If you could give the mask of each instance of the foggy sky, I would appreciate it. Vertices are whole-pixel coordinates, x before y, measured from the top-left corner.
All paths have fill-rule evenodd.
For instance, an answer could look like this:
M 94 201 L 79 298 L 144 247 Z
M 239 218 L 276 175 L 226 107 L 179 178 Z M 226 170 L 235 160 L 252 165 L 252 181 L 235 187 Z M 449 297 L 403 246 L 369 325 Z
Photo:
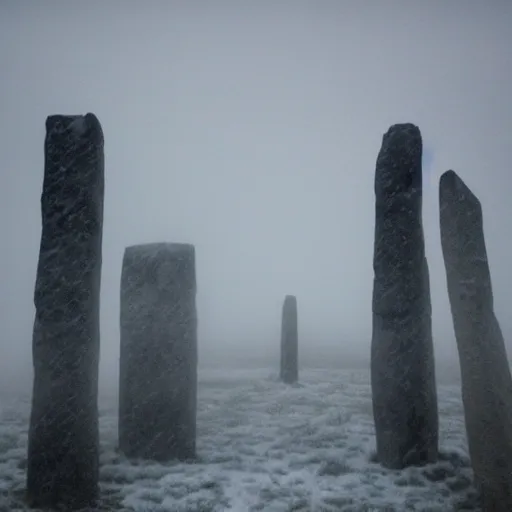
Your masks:
M 512 1 L 389 1 L 381 2 L 280 0 L 150 1 L 92 1 L 88 2 L 3 0 L 0 4 L 0 237 L 3 246 L 0 255 L 0 372 L 31 367 L 31 340 L 34 314 L 33 293 L 41 230 L 40 199 L 43 175 L 44 120 L 48 114 L 96 113 L 105 133 L 106 182 L 101 309 L 101 372 L 117 372 L 119 341 L 119 287 L 123 249 L 130 244 L 162 241 L 195 243 L 197 262 L 200 359 L 232 349 L 244 354 L 277 353 L 282 300 L 287 293 L 298 297 L 301 348 L 367 356 L 370 347 L 374 202 L 373 183 L 376 158 L 384 131 L 395 122 L 415 122 L 422 130 L 426 152 L 424 222 L 430 268 L 436 355 L 441 358 L 456 355 L 438 227 L 438 177 L 449 168 L 454 168 L 482 201 L 497 314 L 508 342 L 512 341 L 510 242 L 512 207 L 510 200 L 512 131 Z

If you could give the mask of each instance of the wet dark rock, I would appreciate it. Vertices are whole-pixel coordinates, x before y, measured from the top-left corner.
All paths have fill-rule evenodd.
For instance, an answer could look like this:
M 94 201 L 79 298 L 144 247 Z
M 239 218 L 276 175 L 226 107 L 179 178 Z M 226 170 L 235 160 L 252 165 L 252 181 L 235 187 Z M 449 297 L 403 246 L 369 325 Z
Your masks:
M 196 444 L 197 362 L 197 332 L 195 250 L 191 244 L 172 244 L 159 243 L 129 247 L 125 250 L 121 281 L 121 321 L 120 386 L 119 421 L 119 448 L 127 457 L 166 461 L 172 459 L 191 459 L 195 457 Z
M 33 334 L 33 352 L 34 380 L 28 444 L 27 477 L 27 498 L 30 505 L 36 507 L 61 507 L 71 510 L 93 505 L 98 497 L 99 450 L 98 415 L 98 368 L 100 343 L 99 318 L 104 188 L 104 142 L 100 123 L 92 113 L 84 116 L 51 115 L 46 121 L 44 182 L 41 199 L 42 231 L 34 299 L 36 311 Z
M 439 188 L 441 241 L 447 278 L 447 284 L 461 368 L 462 394 L 469 451 L 477 488 L 480 492 L 484 511 L 503 512 L 512 510 L 512 380 L 502 332 L 494 312 L 492 285 L 485 243 L 482 208 L 479 200 L 456 173 L 450 170 L 441 176 Z
M 371 353 L 371 370 L 373 409 L 376 432 L 378 461 L 385 467 L 398 469 L 411 465 L 419 465 L 436 461 L 438 449 L 438 417 L 431 321 L 431 312 L 428 267 L 425 255 L 422 221 L 422 140 L 420 130 L 413 124 L 392 125 L 384 136 L 376 164 L 375 181 L 376 212 L 374 258 L 373 323 Z

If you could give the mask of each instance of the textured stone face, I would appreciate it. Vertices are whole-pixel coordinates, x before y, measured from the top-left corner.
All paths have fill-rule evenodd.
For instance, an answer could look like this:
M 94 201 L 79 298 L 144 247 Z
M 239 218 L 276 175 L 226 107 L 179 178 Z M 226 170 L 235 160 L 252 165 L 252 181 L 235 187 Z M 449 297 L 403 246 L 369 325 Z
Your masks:
M 195 255 L 194 246 L 186 244 L 166 244 L 162 243 L 127 247 L 124 256 L 121 283 L 121 325 L 119 432 L 119 447 L 126 456 L 164 461 L 175 458 L 186 459 L 195 457 L 196 435 L 197 360 L 197 333 Z
M 96 501 L 98 494 L 99 441 L 97 396 L 99 352 L 99 304 L 101 269 L 104 186 L 104 157 L 102 128 L 93 113 L 82 116 L 51 116 L 46 119 L 45 164 L 43 188 L 41 199 L 42 217 L 42 232 L 34 300 L 36 311 L 33 336 L 34 381 L 28 445 L 27 492 L 29 502 L 34 506 L 63 506 L 68 510 L 84 507 Z
M 438 433 L 438 419 L 432 334 L 428 268 L 425 256 L 422 222 L 422 177 L 421 172 L 422 142 L 420 130 L 413 124 L 392 125 L 384 136 L 377 160 L 375 178 L 376 213 L 374 257 L 373 324 L 371 355 L 372 394 L 378 457 L 383 466 L 394 468 L 435 461 L 437 457 Z
M 442 175 L 439 186 L 441 239 L 447 277 L 447 282 L 461 369 L 462 393 L 469 450 L 476 482 L 481 491 L 485 511 L 504 512 L 512 510 L 512 381 L 502 332 L 494 313 L 492 287 L 484 236 L 481 203 L 454 171 L 448 171 Z
M 290 384 L 297 382 L 298 378 L 298 331 L 297 302 L 296 297 L 287 294 L 284 301 L 282 315 L 281 350 L 280 379 L 284 382 Z

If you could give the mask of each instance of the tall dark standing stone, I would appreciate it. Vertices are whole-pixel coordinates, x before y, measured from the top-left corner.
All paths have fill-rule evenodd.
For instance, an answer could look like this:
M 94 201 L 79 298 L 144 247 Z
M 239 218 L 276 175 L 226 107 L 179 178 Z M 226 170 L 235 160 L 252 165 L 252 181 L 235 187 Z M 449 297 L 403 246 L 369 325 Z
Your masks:
M 294 383 L 298 381 L 298 334 L 297 301 L 295 296 L 287 295 L 284 300 L 282 312 L 281 350 L 280 373 L 280 377 L 282 381 L 288 384 Z
M 428 268 L 425 254 L 422 221 L 422 140 L 419 128 L 412 124 L 392 125 L 384 136 L 376 164 L 375 183 L 376 209 L 374 258 L 373 323 L 371 351 L 371 372 L 373 405 L 378 459 L 383 466 L 398 469 L 410 465 L 436 461 L 438 452 L 438 417 L 432 334 Z
M 447 277 L 447 284 L 460 362 L 462 383 L 462 393 L 469 450 L 476 482 L 482 493 L 484 511 L 489 512 L 508 512 L 512 510 L 512 380 L 502 332 L 494 313 L 492 285 L 484 237 L 482 207 L 477 198 L 454 171 L 448 171 L 440 178 L 440 222 L 442 247 Z
M 104 188 L 104 164 L 103 135 L 99 121 L 92 113 L 84 116 L 49 116 L 46 121 L 44 182 L 41 200 L 42 218 L 42 232 L 34 300 L 36 311 L 33 336 L 33 355 L 34 379 L 28 443 L 27 494 L 30 505 L 36 507 L 62 507 L 71 510 L 94 504 L 98 496 L 99 445 L 97 396 L 100 339 L 99 318 Z
M 197 332 L 195 253 L 194 245 L 158 243 L 128 247 L 125 251 L 121 279 L 121 312 L 120 316 L 121 338 L 120 367 L 119 448 L 128 457 L 166 461 L 172 459 L 189 459 L 195 457 L 196 442 L 197 362 Z

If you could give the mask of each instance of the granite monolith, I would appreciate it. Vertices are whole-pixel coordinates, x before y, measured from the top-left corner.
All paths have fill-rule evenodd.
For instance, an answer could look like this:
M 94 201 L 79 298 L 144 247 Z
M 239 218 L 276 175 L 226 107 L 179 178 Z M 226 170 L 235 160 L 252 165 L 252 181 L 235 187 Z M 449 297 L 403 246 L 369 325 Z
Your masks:
M 120 318 L 121 340 L 120 355 L 119 448 L 127 457 L 166 461 L 173 459 L 194 459 L 196 451 L 197 353 L 196 275 L 194 246 L 189 244 L 156 243 L 128 247 L 124 254 L 121 281 L 121 305 Z
M 373 311 L 371 354 L 371 382 L 378 460 L 385 467 L 399 469 L 407 466 L 435 462 L 438 454 L 438 417 L 431 321 L 428 267 L 425 253 L 422 220 L 422 139 L 419 127 L 409 123 L 392 125 L 384 135 L 376 163 L 375 180 L 376 215 L 375 220 Z
M 292 384 L 298 382 L 298 324 L 297 301 L 295 296 L 287 295 L 284 300 L 282 311 L 281 344 L 280 369 L 280 377 L 283 382 L 288 384 Z
M 27 480 L 27 498 L 30 506 L 74 510 L 94 505 L 98 498 L 99 446 L 97 393 L 100 340 L 99 319 L 104 189 L 104 140 L 101 126 L 94 114 L 82 116 L 52 115 L 46 119 L 45 157 L 44 174 L 41 200 L 42 230 L 34 298 L 36 312 L 33 331 L 33 357 L 34 379 L 28 441 Z
M 476 484 L 481 493 L 484 512 L 509 512 L 512 508 L 512 380 L 503 335 L 494 311 L 492 285 L 484 234 L 482 209 L 480 201 L 456 173 L 451 170 L 441 176 L 439 187 L 440 219 L 441 240 L 447 279 L 447 285 L 461 369 L 462 394 L 469 451 Z

